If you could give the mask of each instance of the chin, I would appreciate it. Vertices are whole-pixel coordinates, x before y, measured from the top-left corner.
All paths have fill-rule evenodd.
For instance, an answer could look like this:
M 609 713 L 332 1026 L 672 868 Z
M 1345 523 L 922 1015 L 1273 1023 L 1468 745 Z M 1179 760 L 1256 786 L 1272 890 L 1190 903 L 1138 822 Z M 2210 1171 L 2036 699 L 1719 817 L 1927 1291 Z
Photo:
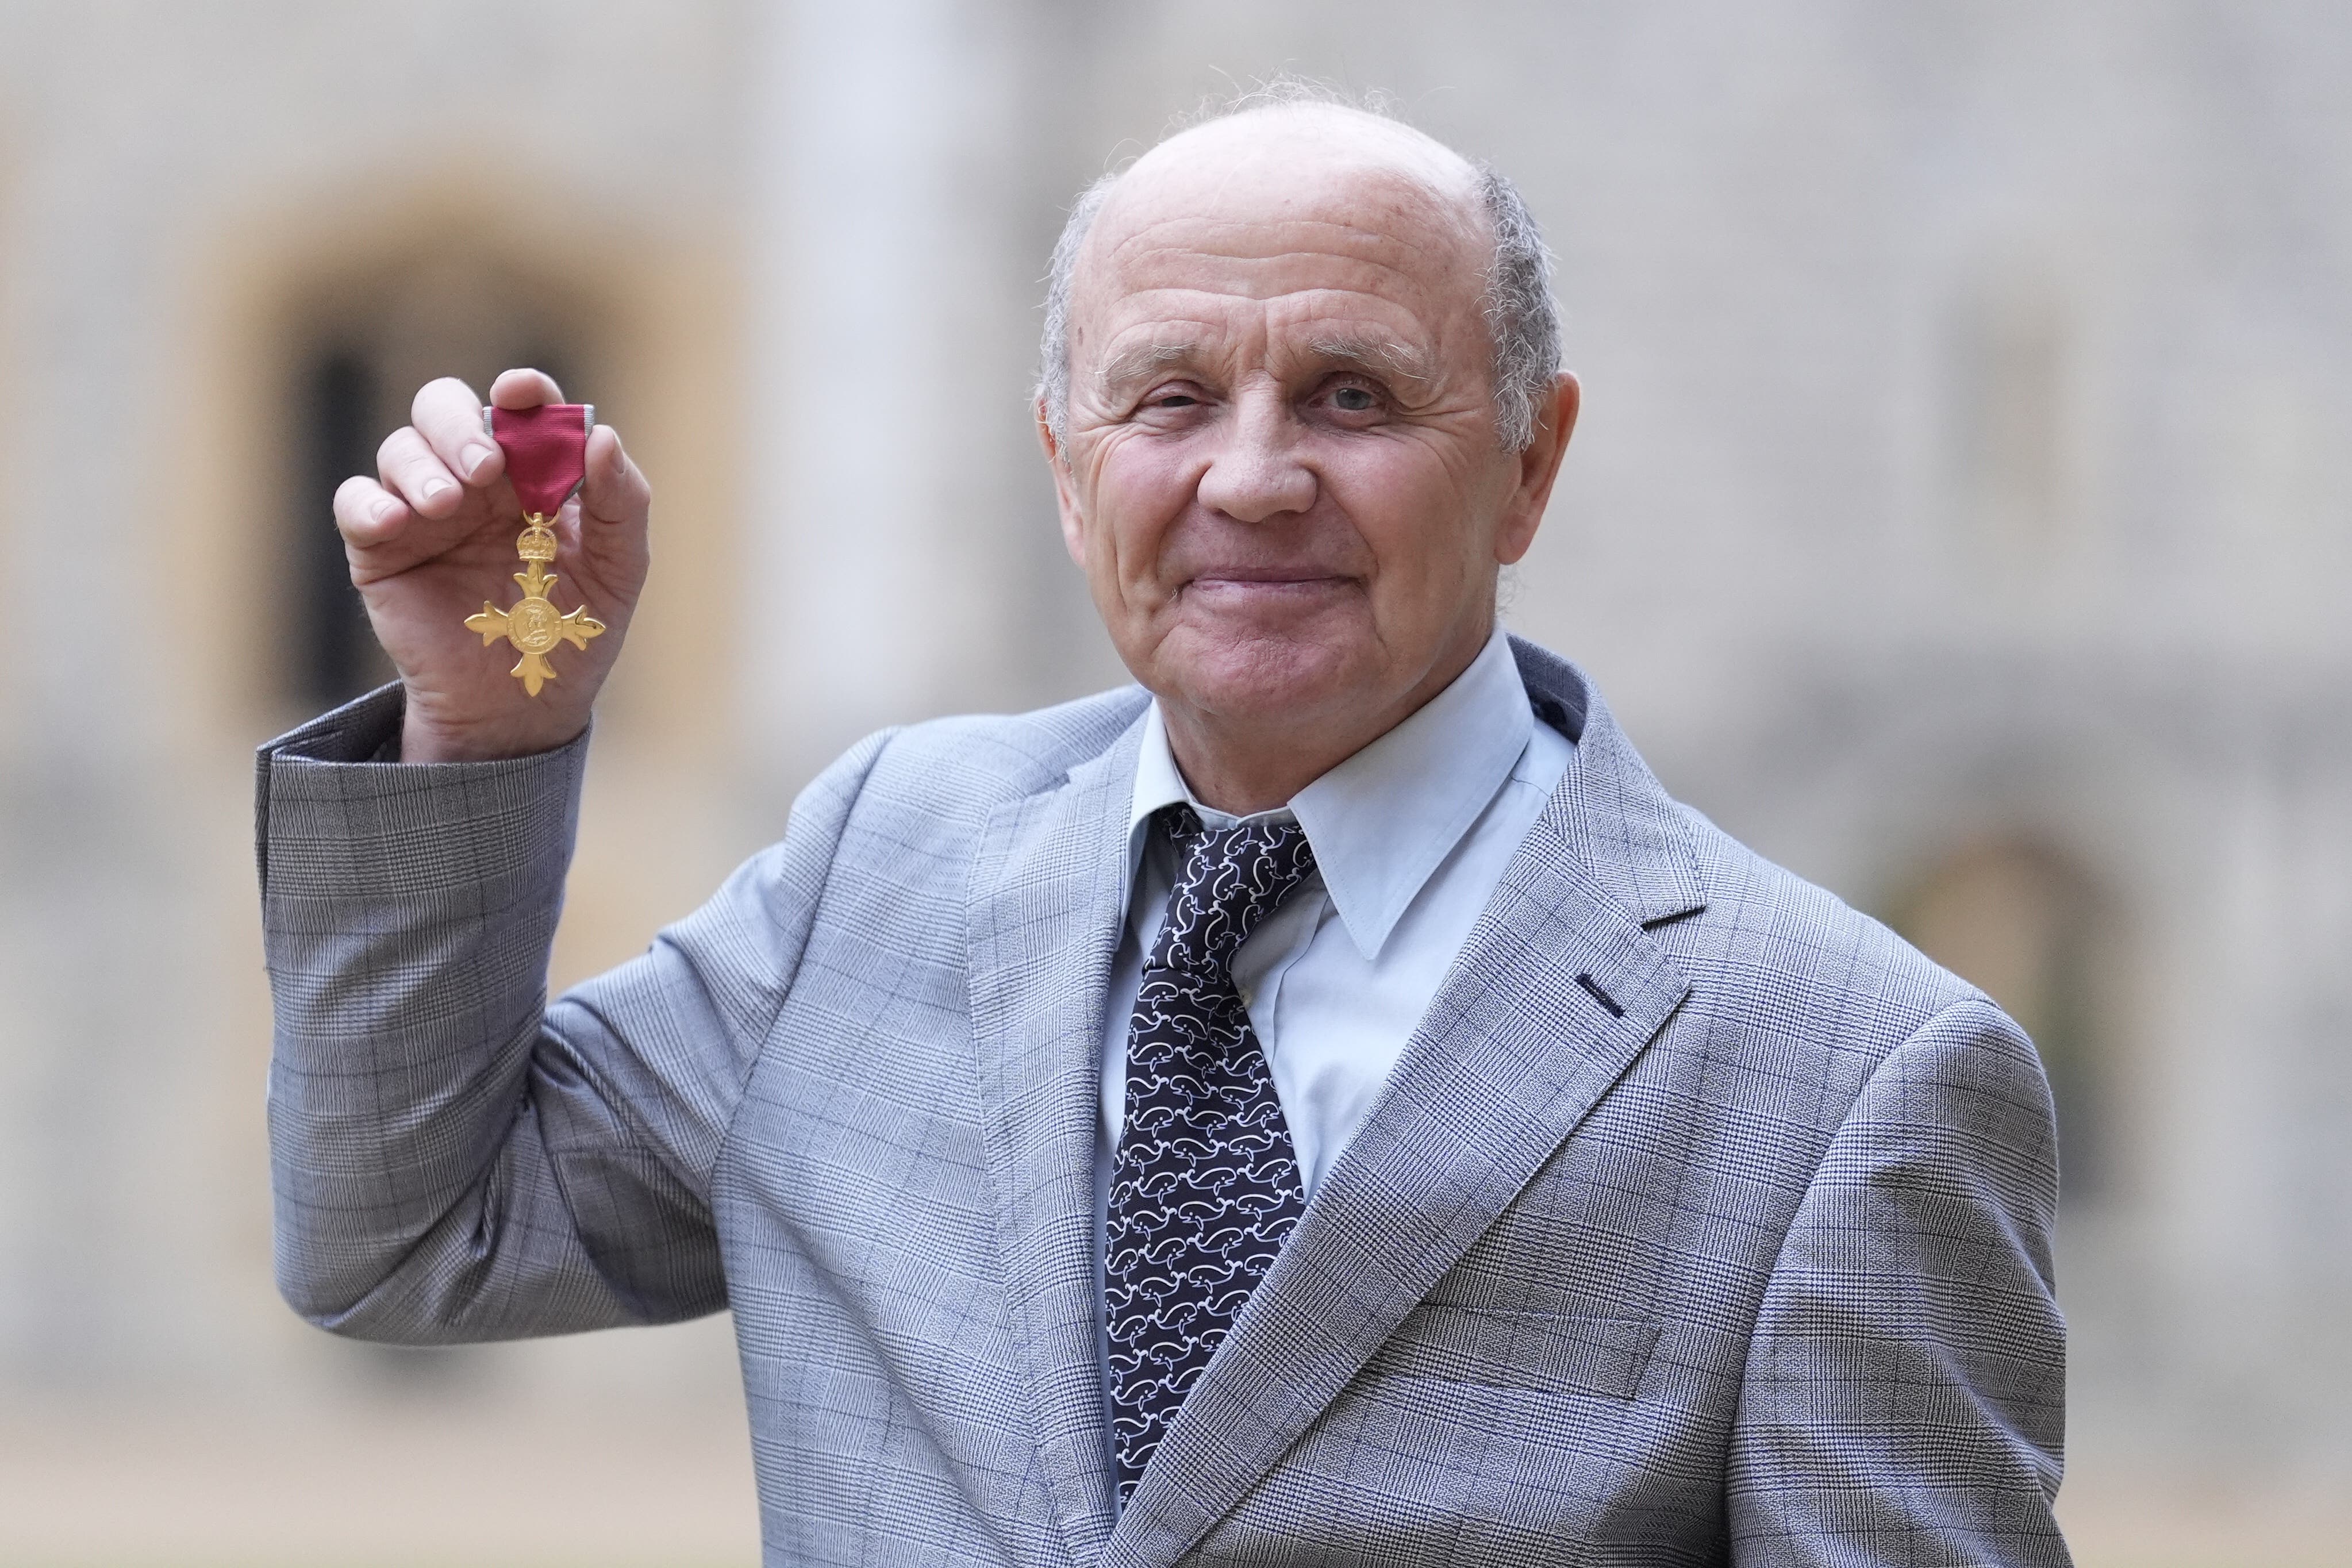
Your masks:
M 1146 682 L 1156 691 L 1216 717 L 1250 722 L 1320 713 L 1364 684 L 1375 667 L 1367 651 L 1323 641 L 1260 635 L 1199 647 L 1162 649 L 1156 679 Z

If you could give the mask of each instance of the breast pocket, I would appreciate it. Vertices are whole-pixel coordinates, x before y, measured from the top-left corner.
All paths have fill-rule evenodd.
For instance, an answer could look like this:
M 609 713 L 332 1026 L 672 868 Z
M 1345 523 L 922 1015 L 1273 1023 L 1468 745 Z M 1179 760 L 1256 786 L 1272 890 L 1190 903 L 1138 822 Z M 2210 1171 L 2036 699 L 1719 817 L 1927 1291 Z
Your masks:
M 1628 1400 L 1635 1398 L 1662 1326 L 1654 1320 L 1525 1310 L 1497 1310 L 1429 1300 L 1414 1310 L 1374 1358 L 1369 1371 L 1538 1392 L 1578 1392 Z

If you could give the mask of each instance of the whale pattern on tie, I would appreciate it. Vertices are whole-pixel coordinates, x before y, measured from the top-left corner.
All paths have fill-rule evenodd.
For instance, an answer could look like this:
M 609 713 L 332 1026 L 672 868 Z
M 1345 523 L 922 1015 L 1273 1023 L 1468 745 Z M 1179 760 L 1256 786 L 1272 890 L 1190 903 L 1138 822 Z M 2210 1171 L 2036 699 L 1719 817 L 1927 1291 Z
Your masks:
M 1129 1030 L 1124 1117 L 1111 1180 L 1105 1261 L 1106 1303 L 1114 1427 L 1122 1503 L 1134 1488 L 1182 1402 L 1298 1220 L 1304 1201 L 1292 1141 L 1260 1044 L 1230 973 L 1231 958 L 1250 931 L 1316 868 L 1304 831 L 1293 823 L 1255 823 L 1209 834 L 1188 805 L 1165 809 L 1160 818 L 1184 855 L 1161 929 L 1145 964 Z

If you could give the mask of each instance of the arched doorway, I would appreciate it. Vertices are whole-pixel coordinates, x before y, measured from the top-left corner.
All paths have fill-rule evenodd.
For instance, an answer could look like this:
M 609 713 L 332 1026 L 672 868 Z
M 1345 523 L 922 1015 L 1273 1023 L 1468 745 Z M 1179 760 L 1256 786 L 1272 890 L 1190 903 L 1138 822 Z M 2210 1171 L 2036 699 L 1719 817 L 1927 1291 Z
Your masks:
M 2021 837 L 1983 838 L 1947 855 L 1913 880 L 1890 905 L 1891 923 L 1931 958 L 1985 990 L 2031 1035 L 2042 1057 L 2056 1104 L 2064 1194 L 2070 1202 L 2095 1195 L 2108 1177 L 2111 994 L 2107 980 L 2115 933 L 2112 909 L 2095 880 L 2073 859 L 2033 839 Z

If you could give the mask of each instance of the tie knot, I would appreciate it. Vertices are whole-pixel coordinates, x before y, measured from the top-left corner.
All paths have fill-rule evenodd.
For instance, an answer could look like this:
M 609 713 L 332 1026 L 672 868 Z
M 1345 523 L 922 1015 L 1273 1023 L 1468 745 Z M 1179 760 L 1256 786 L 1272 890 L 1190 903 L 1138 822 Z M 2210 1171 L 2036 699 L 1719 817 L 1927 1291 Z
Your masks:
M 1152 967 L 1222 972 L 1242 942 L 1315 868 L 1314 854 L 1303 829 L 1294 822 L 1245 824 L 1216 832 L 1206 831 L 1190 805 L 1179 805 L 1165 809 L 1161 819 L 1181 856 L 1181 864 L 1150 963 Z

